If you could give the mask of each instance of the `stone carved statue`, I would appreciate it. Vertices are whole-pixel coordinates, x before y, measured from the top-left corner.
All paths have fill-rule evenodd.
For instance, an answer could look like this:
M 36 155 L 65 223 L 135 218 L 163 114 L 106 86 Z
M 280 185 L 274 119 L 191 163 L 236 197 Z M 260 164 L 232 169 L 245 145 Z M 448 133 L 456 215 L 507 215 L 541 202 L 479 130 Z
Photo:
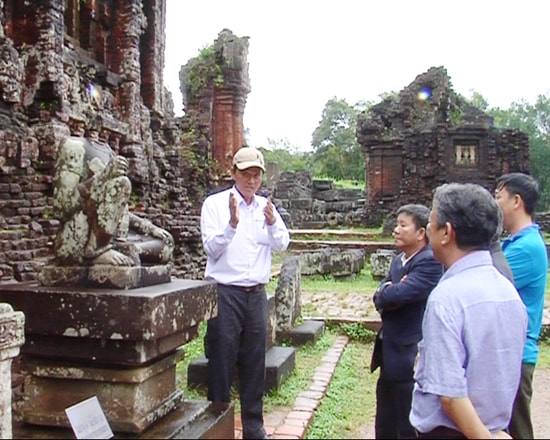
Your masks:
M 131 183 L 128 177 L 128 160 L 115 153 L 109 145 L 95 137 L 70 136 L 59 147 L 54 178 L 54 214 L 62 223 L 54 243 L 56 270 L 42 270 L 38 278 L 44 285 L 58 285 L 69 280 L 90 281 L 90 269 L 83 280 L 81 275 L 69 274 L 62 268 L 102 268 L 101 278 L 117 278 L 118 282 L 111 283 L 118 287 L 136 287 L 143 284 L 138 280 L 119 280 L 130 276 L 127 268 L 138 268 L 149 265 L 165 265 L 171 260 L 174 248 L 174 240 L 170 233 L 147 220 L 130 212 L 128 206 L 131 194 Z
M 54 213 L 63 223 L 62 229 L 56 238 L 54 246 L 56 257 L 60 263 L 108 264 L 120 266 L 138 266 L 143 260 L 150 262 L 167 263 L 171 259 L 174 244 L 172 236 L 166 231 L 154 225 L 149 221 L 129 212 L 128 205 L 131 193 L 131 182 L 127 176 L 128 163 L 125 157 L 115 154 L 108 144 L 80 137 L 69 137 L 63 143 L 59 151 L 54 180 Z M 135 234 L 158 239 L 146 242 Z

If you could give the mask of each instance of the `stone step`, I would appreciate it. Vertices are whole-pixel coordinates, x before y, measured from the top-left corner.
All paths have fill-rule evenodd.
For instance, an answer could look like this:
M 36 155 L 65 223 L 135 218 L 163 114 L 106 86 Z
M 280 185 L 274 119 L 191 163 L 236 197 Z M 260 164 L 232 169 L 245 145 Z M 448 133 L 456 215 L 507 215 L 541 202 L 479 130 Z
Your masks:
M 307 320 L 300 325 L 287 331 L 277 332 L 277 340 L 283 341 L 288 341 L 289 344 L 293 346 L 301 346 L 310 343 L 315 344 L 324 331 L 325 327 L 325 322 L 322 320 Z
M 277 389 L 292 372 L 295 367 L 295 349 L 292 347 L 273 346 L 267 351 L 265 360 L 266 364 L 265 388 L 264 393 L 267 394 L 273 389 Z M 190 363 L 188 367 L 187 382 L 187 386 L 199 386 L 197 385 L 207 386 L 208 380 L 208 360 L 205 356 L 201 356 Z
M 322 248 L 332 247 L 342 249 L 363 249 L 366 256 L 375 252 L 379 249 L 386 249 L 391 250 L 395 249 L 395 244 L 391 241 L 366 241 L 360 240 L 350 241 L 316 240 L 297 240 L 291 239 L 289 247 L 289 250 L 298 252 L 303 250 L 307 251 Z

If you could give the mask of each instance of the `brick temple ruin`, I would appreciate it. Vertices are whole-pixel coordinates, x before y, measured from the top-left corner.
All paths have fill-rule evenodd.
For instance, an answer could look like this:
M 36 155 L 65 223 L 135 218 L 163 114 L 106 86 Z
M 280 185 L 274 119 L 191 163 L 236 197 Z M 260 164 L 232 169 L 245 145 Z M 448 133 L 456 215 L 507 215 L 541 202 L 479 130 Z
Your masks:
M 48 0 L 37 9 L 28 2 L 0 0 L 0 49 L 0 250 L 0 282 L 36 280 L 38 270 L 52 259 L 51 243 L 60 223 L 52 215 L 52 176 L 57 147 L 71 132 L 73 123 L 84 123 L 88 134 L 96 134 L 129 159 L 134 194 L 130 208 L 148 216 L 152 221 L 171 232 L 176 242 L 173 274 L 179 278 L 201 278 L 205 259 L 200 239 L 199 222 L 200 206 L 206 194 L 227 183 L 232 156 L 244 143 L 243 115 L 250 86 L 247 58 L 249 38 L 240 38 L 223 29 L 207 53 L 203 52 L 183 66 L 179 74 L 186 116 L 175 118 L 172 97 L 163 84 L 166 1 L 157 0 L 133 0 L 128 2 Z M 495 129 L 489 116 L 470 106 L 453 91 L 445 68 L 432 68 L 394 96 L 389 97 L 358 118 L 357 137 L 365 152 L 367 184 L 364 190 L 336 191 L 326 182 L 315 182 L 306 176 L 284 176 L 270 188 L 293 228 L 345 225 L 379 225 L 398 204 L 409 202 L 429 203 L 432 188 L 448 180 L 474 181 L 490 188 L 496 176 L 506 171 L 528 171 L 528 136 L 518 131 Z M 424 100 L 418 93 L 429 91 Z
M 366 201 L 364 223 L 371 226 L 377 226 L 402 203 L 421 203 L 430 205 L 433 188 L 447 182 L 472 182 L 482 185 L 492 192 L 496 177 L 511 171 L 529 172 L 529 142 L 526 134 L 517 130 L 505 130 L 494 127 L 492 118 L 468 103 L 453 91 L 449 76 L 443 67 L 429 69 L 396 95 L 388 97 L 359 116 L 357 124 L 357 138 L 366 156 Z
M 36 281 L 39 270 L 53 259 L 52 243 L 60 222 L 53 217 L 53 177 L 57 148 L 73 131 L 75 126 L 84 125 L 88 137 L 96 136 L 129 159 L 133 193 L 130 208 L 172 233 L 176 246 L 172 274 L 180 280 L 175 285 L 153 295 L 134 295 L 136 314 L 143 313 L 141 320 L 118 322 L 130 334 L 142 335 L 142 328 L 151 328 L 161 335 L 159 347 L 148 338 L 131 342 L 109 340 L 112 350 L 104 361 L 132 371 L 163 372 L 165 393 L 147 409 L 138 405 L 139 414 L 119 414 L 120 429 L 140 432 L 150 419 L 179 404 L 174 392 L 173 369 L 181 354 L 167 352 L 196 336 L 197 322 L 213 313 L 213 293 L 211 287 L 196 315 L 174 316 L 175 329 L 148 311 L 155 310 L 166 319 L 162 305 L 175 295 L 184 298 L 189 285 L 200 291 L 205 261 L 199 230 L 200 207 L 207 193 L 226 184 L 233 154 L 244 144 L 243 116 L 250 87 L 247 58 L 248 40 L 224 28 L 210 48 L 185 64 L 179 71 L 185 117 L 175 117 L 173 99 L 163 84 L 166 10 L 166 0 L 89 1 L 75 0 L 44 0 L 38 1 L 0 0 L 0 284 L 12 286 L 10 292 L 16 305 L 26 306 L 29 283 Z M 430 70 L 394 97 L 387 98 L 360 119 L 357 134 L 366 156 L 367 190 L 338 192 L 326 182 L 313 182 L 306 175 L 296 181 L 304 185 L 294 193 L 289 182 L 297 179 L 284 175 L 271 189 L 292 226 L 380 223 L 398 203 L 428 201 L 433 187 L 451 179 L 465 179 L 489 186 L 502 171 L 527 171 L 528 147 L 527 137 L 520 132 L 496 130 L 487 116 L 469 107 L 452 92 L 447 74 L 442 68 Z M 76 364 L 98 347 L 85 345 L 86 350 L 66 350 L 63 326 L 72 316 L 52 313 L 42 320 L 44 310 L 60 298 L 49 290 L 38 301 L 44 309 L 35 308 L 26 321 L 37 334 L 57 333 L 45 344 L 33 342 L 32 350 L 59 350 L 59 356 L 74 355 Z M 96 304 L 94 295 L 72 292 L 78 299 L 78 309 L 84 317 Z M 91 330 L 107 341 L 107 329 L 118 317 L 104 314 Z M 117 343 L 130 352 L 137 346 L 144 346 L 144 358 L 126 360 Z M 153 375 L 142 385 L 141 373 L 131 377 L 140 395 L 143 386 L 154 387 Z M 102 306 L 113 315 L 122 307 L 112 305 L 121 298 L 114 296 Z M 6 318 L 22 327 L 21 318 L 5 308 Z M 51 375 L 37 386 L 47 389 L 56 379 Z M 37 418 L 50 417 L 49 423 L 57 423 L 59 415 L 38 414 Z M 74 348 L 86 338 L 75 330 Z M 427 89 L 431 92 L 427 99 L 418 100 L 418 92 Z M 92 366 L 85 372 L 100 381 Z M 18 339 L 10 350 L 14 353 L 22 341 Z M 57 374 L 57 364 L 47 374 Z M 119 388 L 126 388 L 120 377 Z M 159 356 L 165 357 L 161 366 Z
M 273 195 L 288 212 L 289 222 L 295 228 L 318 228 L 341 225 L 377 227 L 386 221 L 393 225 L 392 214 L 400 205 L 407 203 L 431 204 L 433 189 L 445 182 L 471 182 L 480 184 L 492 192 L 496 177 L 511 171 L 529 172 L 529 144 L 527 135 L 517 130 L 505 130 L 494 127 L 492 118 L 467 102 L 453 91 L 450 78 L 443 67 L 429 69 L 397 94 L 388 97 L 359 116 L 357 126 L 357 138 L 364 151 L 366 183 L 364 190 L 335 190 L 329 181 L 313 180 L 307 171 L 281 173 L 280 177 L 273 185 Z
M 181 346 L 197 336 L 199 323 L 215 314 L 215 286 L 202 281 L 205 260 L 200 237 L 199 216 L 203 197 L 227 177 L 233 153 L 243 145 L 242 116 L 249 88 L 247 57 L 248 39 L 235 37 L 229 30 L 222 30 L 210 49 L 215 71 L 204 71 L 191 60 L 180 72 L 180 80 L 186 84 L 185 117 L 174 117 L 172 98 L 163 83 L 166 9 L 165 0 L 94 1 L 50 0 L 35 2 L 0 0 L 0 284 L 0 300 L 25 313 L 25 340 L 15 370 L 25 372 L 24 398 L 15 402 L 19 419 L 34 426 L 68 427 L 62 410 L 85 394 L 100 395 L 114 430 L 136 435 L 150 428 L 152 423 L 163 420 L 166 431 L 154 431 L 153 438 L 169 438 L 188 428 L 182 423 L 200 419 L 199 412 L 218 420 L 206 426 L 214 437 L 227 437 L 233 433 L 232 408 L 213 408 L 204 403 L 188 405 L 176 385 L 175 366 L 182 356 Z M 53 215 L 53 178 L 58 146 L 75 131 L 84 126 L 85 136 L 103 141 L 129 160 L 133 193 L 129 208 L 172 233 L 176 246 L 172 274 L 176 279 L 155 289 L 136 289 L 131 294 L 42 288 L 34 283 L 41 268 L 53 260 L 52 243 L 61 223 Z M 10 327 L 3 327 L 4 348 L 10 348 L 10 363 L 23 340 L 11 340 Z M 16 321 L 20 315 L 5 308 L 8 322 Z M 71 302 L 70 311 L 59 304 L 58 300 Z M 16 379 L 14 396 L 20 395 L 20 382 Z M 8 421 L 11 415 L 2 403 L 2 412 Z M 2 396 L 11 393 L 8 384 Z M 2 384 L 11 383 L 4 374 Z M 8 435 L 2 422 L 2 433 Z
M 96 135 L 129 159 L 133 193 L 130 209 L 143 213 L 155 223 L 171 232 L 176 242 L 173 274 L 181 278 L 201 278 L 205 260 L 200 239 L 199 220 L 200 207 L 205 195 L 228 175 L 233 153 L 243 145 L 243 111 L 250 88 L 247 61 L 248 39 L 235 37 L 229 30 L 222 30 L 211 48 L 218 79 L 191 59 L 179 74 L 183 84 L 187 80 L 188 90 L 184 99 L 185 117 L 175 118 L 172 98 L 163 83 L 166 2 L 162 0 L 103 1 L 49 0 L 40 2 L 0 1 L 0 178 L 0 282 L 36 280 L 37 272 L 52 258 L 51 243 L 60 223 L 52 215 L 52 181 L 55 156 L 60 142 L 70 135 L 74 124 L 83 123 L 88 136 Z

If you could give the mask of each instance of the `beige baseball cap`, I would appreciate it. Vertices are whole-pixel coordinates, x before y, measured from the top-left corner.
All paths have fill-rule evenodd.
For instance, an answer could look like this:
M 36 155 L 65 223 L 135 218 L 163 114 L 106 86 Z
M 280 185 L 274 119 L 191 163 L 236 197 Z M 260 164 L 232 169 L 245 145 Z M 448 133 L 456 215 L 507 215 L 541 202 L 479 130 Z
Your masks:
M 250 147 L 241 147 L 233 157 L 233 165 L 237 167 L 240 170 L 242 170 L 253 167 L 257 167 L 261 169 L 265 172 L 264 159 L 262 153 L 258 150 L 254 148 Z

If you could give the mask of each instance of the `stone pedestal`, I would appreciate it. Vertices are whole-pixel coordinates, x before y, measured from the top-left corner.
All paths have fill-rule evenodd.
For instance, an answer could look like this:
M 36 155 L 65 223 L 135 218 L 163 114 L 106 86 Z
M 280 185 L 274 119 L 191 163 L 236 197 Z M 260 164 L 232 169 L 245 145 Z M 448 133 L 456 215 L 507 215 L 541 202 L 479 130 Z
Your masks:
M 24 437 L 41 437 L 48 426 L 55 432 L 70 430 L 70 424 L 64 412 L 65 408 L 96 395 L 116 436 L 141 437 L 167 423 L 172 436 L 192 428 L 192 420 L 208 415 L 210 430 L 213 420 L 221 419 L 220 424 L 226 428 L 222 437 L 233 437 L 233 423 L 226 420 L 233 412 L 232 407 L 214 410 L 209 402 L 193 406 L 195 414 L 186 414 L 183 392 L 176 387 L 176 364 L 184 356 L 180 347 L 197 336 L 199 323 L 217 314 L 217 288 L 214 283 L 188 280 L 175 280 L 168 283 L 128 290 L 90 289 L 66 287 L 49 287 L 28 283 L 0 286 L 0 301 L 10 302 L 15 309 L 23 311 L 26 317 L 26 344 L 20 349 L 23 356 L 23 369 L 26 375 L 21 417 L 24 423 L 16 433 Z M 182 415 L 173 419 L 176 413 Z
M 93 395 L 97 397 L 113 431 L 118 432 L 140 433 L 174 409 L 183 400 L 183 392 L 176 389 L 176 363 L 183 358 L 183 351 L 179 350 L 153 363 L 142 367 L 126 369 L 94 368 L 75 363 L 57 362 L 47 362 L 43 360 L 27 359 L 22 366 L 26 370 L 25 395 L 31 398 L 24 403 L 23 422 L 38 425 L 71 428 L 64 409 Z

